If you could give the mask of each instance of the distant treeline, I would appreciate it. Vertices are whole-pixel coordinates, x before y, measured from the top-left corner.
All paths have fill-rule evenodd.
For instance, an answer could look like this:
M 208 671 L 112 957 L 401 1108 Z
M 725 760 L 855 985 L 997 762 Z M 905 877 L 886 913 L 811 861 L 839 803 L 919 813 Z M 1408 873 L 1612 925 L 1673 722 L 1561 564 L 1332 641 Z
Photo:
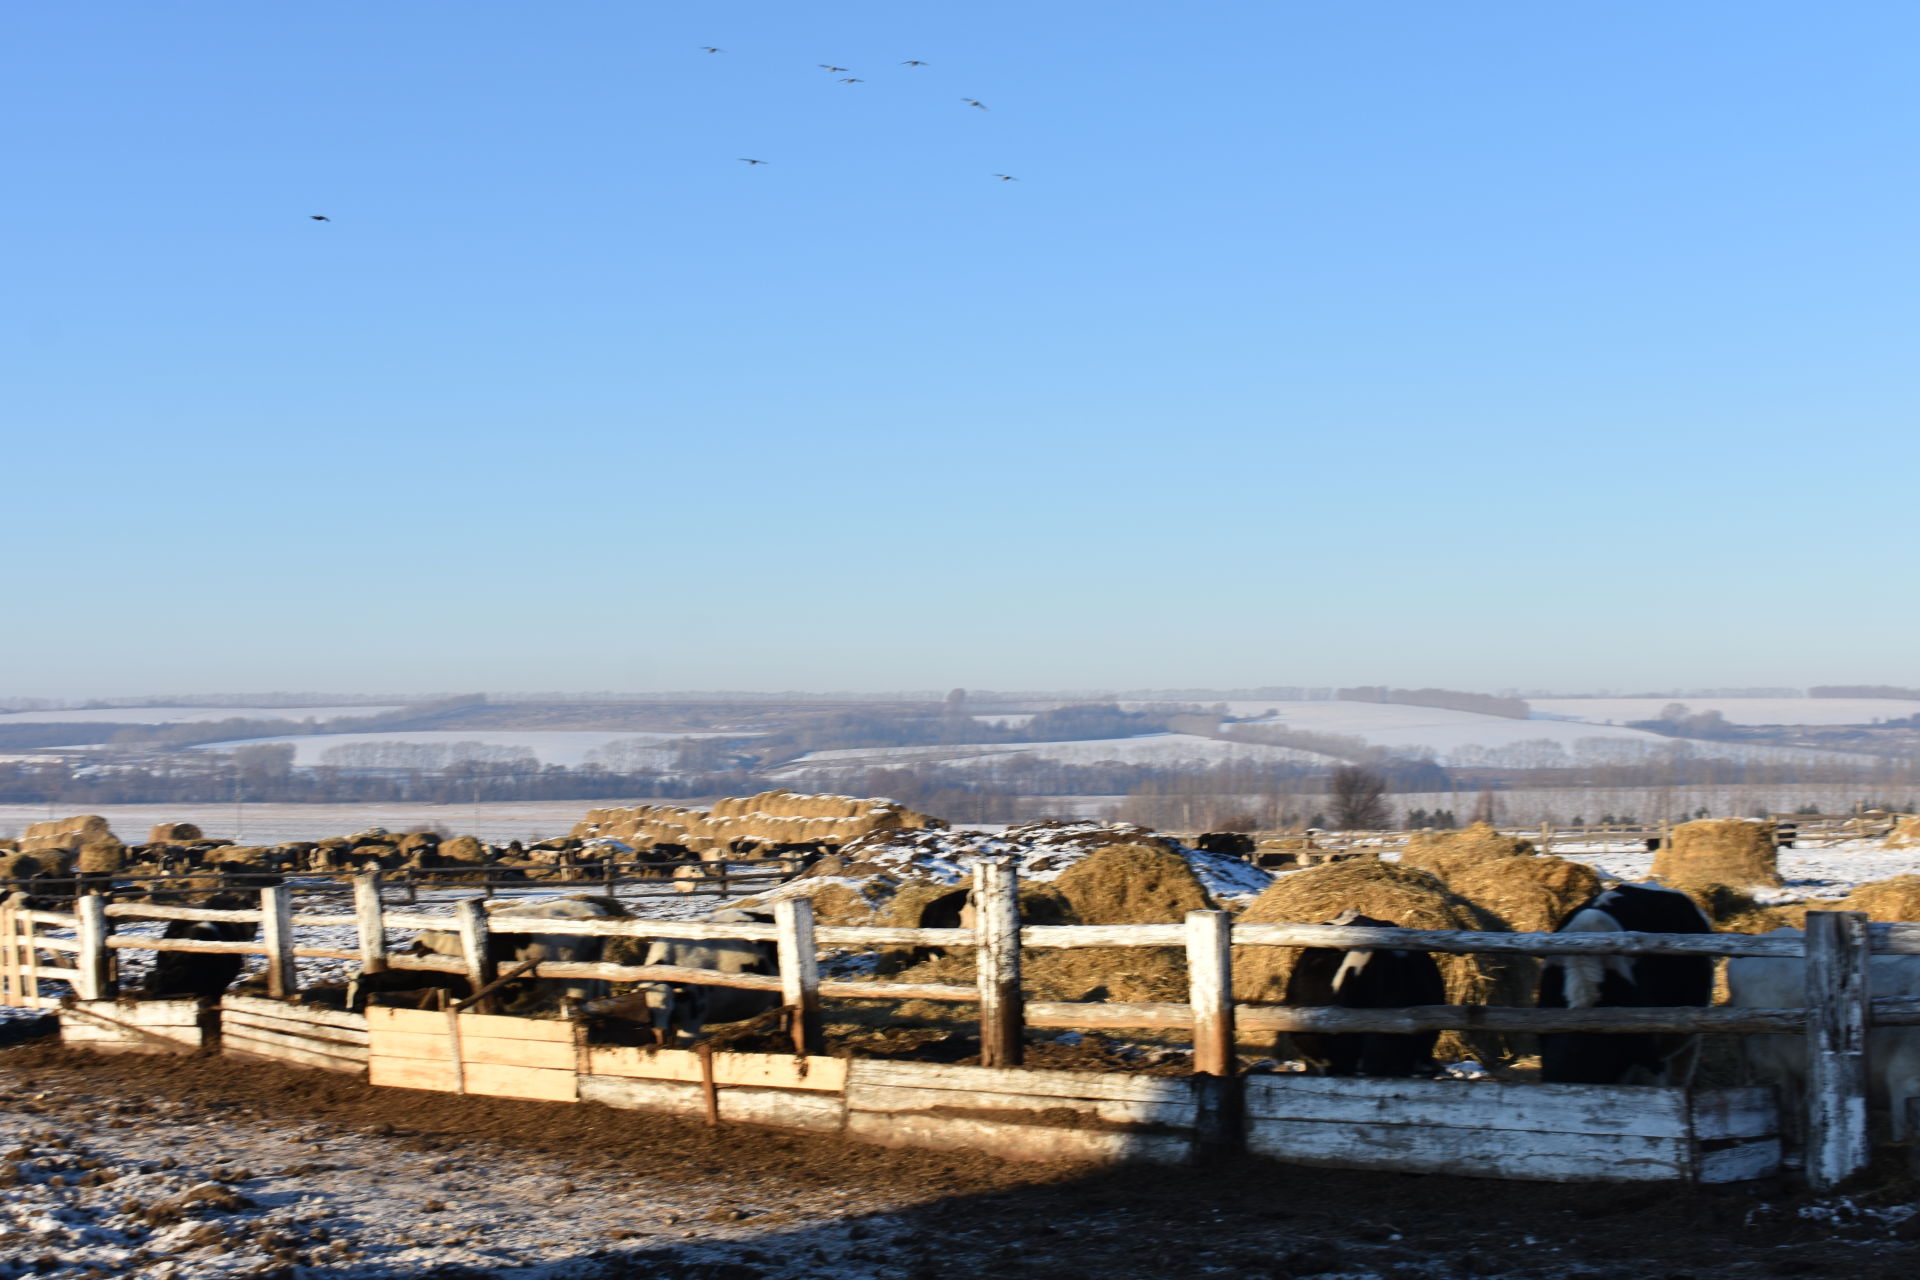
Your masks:
M 1920 689 L 1886 685 L 1862 685 L 1858 686 L 1817 686 L 1807 690 L 1810 698 L 1842 698 L 1920 700 Z
M 1381 686 L 1362 686 L 1337 690 L 1337 698 L 1345 701 L 1391 703 L 1447 709 L 1523 720 L 1530 717 L 1530 706 L 1524 699 L 1434 688 L 1400 689 Z

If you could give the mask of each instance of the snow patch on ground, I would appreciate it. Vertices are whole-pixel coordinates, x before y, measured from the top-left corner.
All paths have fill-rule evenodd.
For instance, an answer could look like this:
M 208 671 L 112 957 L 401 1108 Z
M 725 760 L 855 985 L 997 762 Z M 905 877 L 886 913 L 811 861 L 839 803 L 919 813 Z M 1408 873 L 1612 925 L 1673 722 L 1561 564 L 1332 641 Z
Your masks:
M 100 708 L 0 713 L 0 726 L 35 724 L 83 724 L 98 723 L 152 725 L 217 722 L 230 719 L 300 721 L 380 715 L 404 709 L 397 705 L 367 705 L 263 708 L 257 707 L 152 707 Z
M 1866 725 L 1878 720 L 1903 719 L 1920 713 L 1920 701 L 1867 698 L 1753 698 L 1678 697 L 1672 698 L 1601 698 L 1529 699 L 1529 706 L 1536 715 L 1589 722 L 1623 724 L 1629 721 L 1656 719 L 1670 703 L 1682 702 L 1694 713 L 1717 711 L 1730 723 L 1742 725 Z
M 1083 765 L 1118 763 L 1166 767 L 1203 766 L 1229 761 L 1281 764 L 1338 764 L 1338 758 L 1315 752 L 1262 744 L 1226 741 L 1186 734 L 1164 733 L 1117 739 L 1019 744 L 975 744 L 846 749 L 811 752 L 768 774 L 773 780 L 831 786 L 854 780 L 872 769 L 910 765 L 990 769 L 1022 758 Z

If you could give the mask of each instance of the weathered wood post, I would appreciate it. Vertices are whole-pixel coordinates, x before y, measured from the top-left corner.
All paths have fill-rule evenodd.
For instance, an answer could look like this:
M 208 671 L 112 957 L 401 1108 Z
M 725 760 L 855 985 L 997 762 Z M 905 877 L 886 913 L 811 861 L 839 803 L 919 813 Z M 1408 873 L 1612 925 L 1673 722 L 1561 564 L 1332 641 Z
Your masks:
M 1021 981 L 1018 877 L 1010 860 L 1003 856 L 981 857 L 975 865 L 974 892 L 977 979 L 980 996 L 981 1065 L 991 1067 L 1014 1067 L 1022 1063 L 1024 1015 Z
M 1212 1156 L 1237 1145 L 1241 1129 L 1240 1084 L 1237 1078 L 1231 970 L 1231 914 L 1224 911 L 1189 911 L 1185 918 L 1189 995 L 1193 1024 L 1193 1070 L 1197 1106 L 1196 1139 L 1203 1152 Z
M 455 919 L 467 976 L 474 993 L 478 993 L 493 980 L 493 968 L 489 961 L 490 931 L 483 898 L 465 898 L 456 903 Z
M 815 940 L 813 907 L 810 897 L 796 897 L 777 901 L 774 905 L 779 970 L 782 984 L 782 1003 L 792 1011 L 790 1028 L 795 1054 L 816 1055 L 822 1052 L 822 1028 L 817 947 Z
M 260 887 L 261 937 L 266 950 L 268 995 L 271 999 L 284 1000 L 290 998 L 298 987 L 297 966 L 293 951 L 293 937 L 291 889 L 284 885 Z
M 105 912 L 106 898 L 98 894 L 86 894 L 75 898 L 76 938 L 79 950 L 74 960 L 78 973 L 74 981 L 75 995 L 82 1001 L 110 999 L 115 995 L 111 955 L 107 945 L 112 926 Z
M 1866 1044 L 1870 993 L 1868 916 L 1860 912 L 1808 912 L 1805 922 L 1805 969 L 1808 1051 L 1806 1176 L 1815 1189 L 1829 1189 L 1866 1165 L 1869 1159 Z
M 354 877 L 354 902 L 361 970 L 363 974 L 382 972 L 387 968 L 383 908 L 381 900 L 381 871 L 376 868 Z

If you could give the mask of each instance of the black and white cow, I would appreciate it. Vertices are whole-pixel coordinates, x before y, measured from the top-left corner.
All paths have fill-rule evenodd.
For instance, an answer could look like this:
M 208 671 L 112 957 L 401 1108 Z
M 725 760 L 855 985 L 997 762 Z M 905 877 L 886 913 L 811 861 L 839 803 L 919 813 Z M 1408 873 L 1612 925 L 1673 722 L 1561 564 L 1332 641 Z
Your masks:
M 601 961 L 604 940 L 599 936 L 565 933 L 538 933 L 497 930 L 489 932 L 489 961 L 501 972 L 525 960 L 592 963 Z M 488 900 L 484 907 L 490 920 L 581 920 L 623 917 L 626 910 L 614 899 L 592 895 Z M 586 1000 L 605 996 L 607 984 L 602 980 L 575 978 L 541 978 L 536 976 L 509 984 L 500 992 L 500 1003 L 521 1014 L 557 1005 L 563 998 Z M 462 951 L 457 933 L 423 930 L 415 946 L 426 954 L 461 955 Z
M 1714 959 L 1710 956 L 1593 956 L 1549 956 L 1543 967 L 1537 1003 L 1542 1008 L 1706 1006 L 1712 1002 Z M 1558 1033 L 1541 1035 L 1542 1080 L 1550 1083 L 1655 1084 L 1668 1082 L 1669 1066 L 1693 1047 L 1696 1037 L 1661 1034 L 1613 1033 Z M 1622 884 L 1596 895 L 1578 908 L 1556 932 L 1571 933 L 1629 932 L 1695 934 L 1712 932 L 1712 923 L 1688 895 L 1651 884 Z
M 192 997 L 205 1001 L 218 1000 L 239 976 L 247 958 L 242 954 L 160 951 L 140 988 L 146 998 Z M 214 941 L 252 941 L 260 927 L 253 922 L 175 920 L 167 923 L 162 937 Z M 214 894 L 202 905 L 214 910 L 241 910 L 254 906 L 253 900 L 238 894 Z
M 707 1024 L 734 1022 L 757 1016 L 780 1005 L 781 997 L 778 991 L 754 990 L 689 982 L 642 983 L 634 995 L 585 1002 L 581 1009 L 587 1014 L 650 1022 L 657 1043 L 672 1047 L 680 1044 L 682 1036 L 698 1038 Z M 647 947 L 643 964 L 709 970 L 726 974 L 778 975 L 777 949 L 771 941 L 656 939 Z M 735 909 L 722 909 L 709 914 L 707 920 L 723 923 L 770 923 L 771 916 Z
M 1284 1001 L 1288 1005 L 1353 1008 L 1394 1008 L 1445 1003 L 1444 981 L 1431 954 L 1416 951 L 1322 948 L 1305 949 L 1289 977 Z M 1398 1076 L 1431 1075 L 1438 1069 L 1433 1055 L 1438 1032 L 1412 1033 L 1294 1033 L 1291 1038 L 1295 1048 L 1308 1063 L 1326 1075 Z M 1328 923 L 1356 927 L 1397 927 L 1392 923 L 1348 911 Z

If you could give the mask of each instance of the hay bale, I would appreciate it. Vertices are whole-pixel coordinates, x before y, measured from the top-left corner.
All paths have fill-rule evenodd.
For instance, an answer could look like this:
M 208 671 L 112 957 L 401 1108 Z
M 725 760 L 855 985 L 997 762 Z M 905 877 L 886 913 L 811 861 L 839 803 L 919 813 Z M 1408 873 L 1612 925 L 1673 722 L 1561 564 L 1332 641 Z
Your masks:
M 1898 817 L 1892 830 L 1888 833 L 1883 842 L 1883 847 L 1897 849 L 1920 847 L 1920 815 L 1908 815 Z
M 428 830 L 420 830 L 401 835 L 397 847 L 402 854 L 410 856 L 426 851 L 430 852 L 443 842 L 438 833 Z
M 41 874 L 44 869 L 38 855 L 16 851 L 10 851 L 5 853 L 0 853 L 0 880 L 19 880 L 28 879 Z
M 1920 922 L 1920 875 L 1905 874 L 1856 886 L 1847 898 L 1833 904 L 1810 904 L 1828 909 L 1866 912 L 1872 921 L 1885 923 Z
M 98 875 L 112 875 L 122 870 L 125 862 L 125 849 L 118 840 L 107 839 L 90 842 L 80 849 L 75 860 L 75 867 L 81 874 Z
M 1067 868 L 1052 883 L 1057 894 L 1066 901 L 1076 921 L 1085 924 L 1181 923 L 1188 911 L 1217 909 L 1187 860 L 1163 847 L 1133 843 L 1107 845 Z
M 37 822 L 28 825 L 20 842 L 22 849 L 28 852 L 51 849 L 77 850 L 89 843 L 115 839 L 106 819 L 99 815 L 76 815 L 67 818 Z
M 1668 843 L 1655 856 L 1652 872 L 1654 878 L 1669 886 L 1718 884 L 1737 886 L 1781 887 L 1784 883 L 1778 871 L 1775 828 L 1771 822 L 1741 818 L 1696 820 L 1673 827 Z
M 435 839 L 430 849 L 444 862 L 478 864 L 488 862 L 489 848 L 475 836 L 465 835 L 445 840 Z
M 187 822 L 165 822 L 152 825 L 146 843 L 155 844 L 191 843 L 201 840 L 204 836 L 203 830 L 195 824 Z
M 1601 876 L 1589 865 L 1554 856 L 1529 855 L 1485 859 L 1465 866 L 1446 878 L 1446 888 L 1494 915 L 1514 932 L 1551 932 L 1564 922 L 1574 909 L 1600 891 Z
M 1419 832 L 1410 838 L 1400 857 L 1401 865 L 1429 869 L 1449 884 L 1462 871 L 1489 861 L 1535 855 L 1535 847 L 1530 841 L 1502 834 L 1484 820 L 1458 830 Z
M 1282 876 L 1239 915 L 1238 923 L 1324 923 L 1349 910 L 1414 929 L 1509 932 L 1496 916 L 1449 889 L 1430 871 L 1365 859 L 1351 859 Z M 1532 1005 L 1538 967 L 1531 958 L 1493 954 L 1434 954 L 1451 1004 Z M 1235 1000 L 1269 1004 L 1284 1002 L 1287 983 L 1303 949 L 1266 946 L 1236 946 L 1232 957 Z M 1482 1032 L 1449 1032 L 1442 1034 L 1437 1051 L 1442 1058 L 1473 1057 L 1489 1065 L 1509 1061 L 1516 1053 L 1504 1037 Z

